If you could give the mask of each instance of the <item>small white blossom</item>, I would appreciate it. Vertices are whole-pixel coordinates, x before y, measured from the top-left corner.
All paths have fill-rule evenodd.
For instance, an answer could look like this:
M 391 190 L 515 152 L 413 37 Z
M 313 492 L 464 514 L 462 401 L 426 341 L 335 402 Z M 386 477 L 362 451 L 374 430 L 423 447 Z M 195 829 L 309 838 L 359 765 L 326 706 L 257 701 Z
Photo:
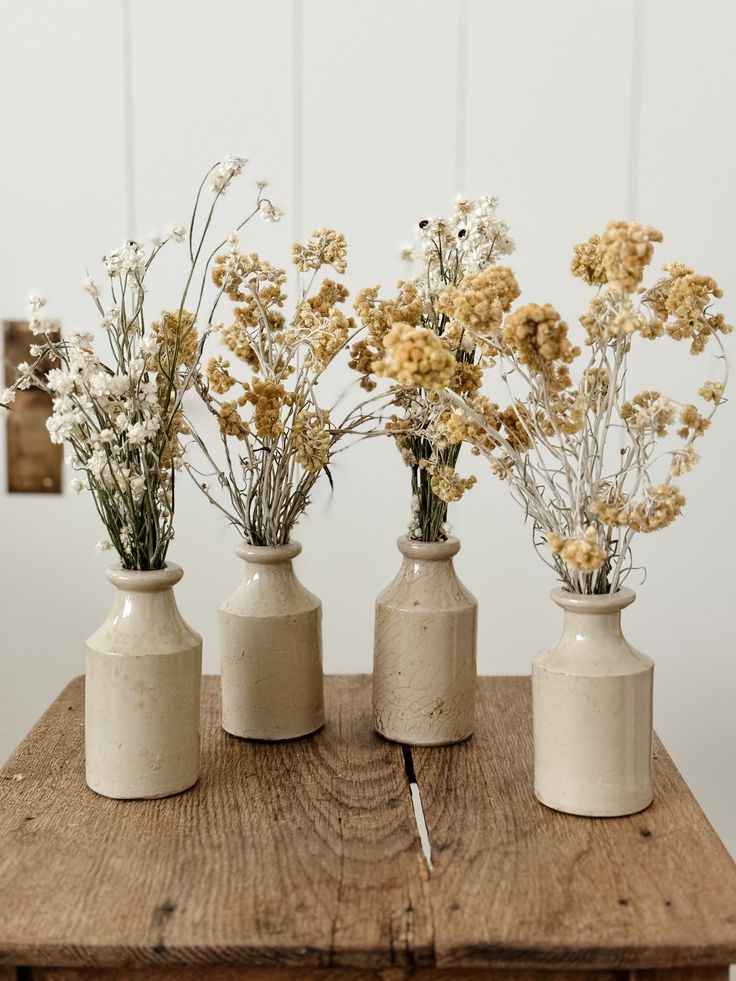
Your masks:
M 95 549 L 96 553 L 101 553 L 108 550 L 112 548 L 110 541 L 106 539 L 102 539 L 96 544 Z
M 98 298 L 100 295 L 100 290 L 98 286 L 94 280 L 88 275 L 85 280 L 83 285 L 85 290 L 88 294 L 94 298 Z
M 168 238 L 178 243 L 184 242 L 186 235 L 186 229 L 182 226 L 172 226 L 167 231 Z
M 74 478 L 70 483 L 70 486 L 73 492 L 77 495 L 88 489 L 86 482 L 78 478 Z
M 31 292 L 27 297 L 27 301 L 32 311 L 38 311 L 45 305 L 47 301 L 45 297 L 35 292 Z
M 278 223 L 283 216 L 283 212 L 271 202 L 267 200 L 261 201 L 260 210 L 261 216 L 265 222 Z
M 6 407 L 14 403 L 16 398 L 16 392 L 12 389 L 7 388 L 0 393 L 0 406 Z
M 213 171 L 211 180 L 212 189 L 217 193 L 224 193 L 227 188 L 234 177 L 238 176 L 247 162 L 246 158 L 231 156 L 226 156 L 223 160 Z
M 74 377 L 68 372 L 62 369 L 54 368 L 49 371 L 47 375 L 47 385 L 50 390 L 61 395 L 67 395 L 74 391 L 75 385 Z
M 141 339 L 140 346 L 140 353 L 148 357 L 153 357 L 158 354 L 160 347 L 158 339 L 153 334 L 147 334 Z

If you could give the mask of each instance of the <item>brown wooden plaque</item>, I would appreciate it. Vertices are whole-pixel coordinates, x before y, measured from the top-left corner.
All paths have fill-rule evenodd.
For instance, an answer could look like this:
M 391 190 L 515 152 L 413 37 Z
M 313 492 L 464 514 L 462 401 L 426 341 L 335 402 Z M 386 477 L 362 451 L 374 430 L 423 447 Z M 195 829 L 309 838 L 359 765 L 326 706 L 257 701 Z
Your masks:
M 17 392 L 15 404 L 6 417 L 7 477 L 7 490 L 11 493 L 60 493 L 63 448 L 50 440 L 45 424 L 52 408 L 50 395 L 37 388 Z M 5 321 L 4 325 L 5 385 L 9 386 L 15 381 L 16 373 L 15 367 L 22 362 L 31 360 L 30 347 L 35 340 L 25 321 Z

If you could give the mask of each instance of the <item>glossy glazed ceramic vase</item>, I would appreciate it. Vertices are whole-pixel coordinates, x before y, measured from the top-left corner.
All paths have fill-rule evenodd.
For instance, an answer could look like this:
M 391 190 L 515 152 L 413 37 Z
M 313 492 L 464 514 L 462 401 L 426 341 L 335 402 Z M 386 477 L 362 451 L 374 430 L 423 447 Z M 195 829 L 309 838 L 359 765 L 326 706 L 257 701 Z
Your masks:
M 106 571 L 116 591 L 109 617 L 87 642 L 85 712 L 86 780 L 90 788 L 101 795 L 121 799 L 159 798 L 185 791 L 197 781 L 200 767 L 200 702 L 202 638 L 185 623 L 177 607 L 173 587 L 183 576 L 182 568 L 170 563 L 164 570 L 148 572 L 127 571 L 117 564 Z
M 535 776 L 535 794 L 546 806 L 571 814 L 599 817 L 613 817 L 637 813 L 652 803 L 651 777 L 653 661 L 629 645 L 621 630 L 621 611 L 635 601 L 634 591 L 624 588 L 612 595 L 579 595 L 558 587 L 550 596 L 564 611 L 564 631 L 556 646 L 543 652 L 533 661 L 532 679 Z
M 457 538 L 435 543 L 418 542 L 403 536 L 396 542 L 404 559 L 398 574 L 376 601 L 373 685 L 374 724 L 376 731 L 389 740 L 415 745 L 440 745 L 460 742 L 473 734 L 476 676 L 477 601 L 456 576 L 452 558 L 461 547 Z
M 222 689 L 222 725 L 227 732 L 238 737 L 261 740 L 283 740 L 304 736 L 319 729 L 324 723 L 321 623 L 322 602 L 301 584 L 294 572 L 292 561 L 302 550 L 298 543 L 274 547 L 241 545 L 235 551 L 245 562 L 245 576 L 237 588 L 219 607 Z

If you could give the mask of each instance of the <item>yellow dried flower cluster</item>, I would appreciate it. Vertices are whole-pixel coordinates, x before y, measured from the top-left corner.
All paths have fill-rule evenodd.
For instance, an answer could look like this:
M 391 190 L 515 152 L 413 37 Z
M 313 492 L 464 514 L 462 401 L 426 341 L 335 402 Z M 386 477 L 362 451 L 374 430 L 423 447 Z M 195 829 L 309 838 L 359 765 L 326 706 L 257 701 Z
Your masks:
M 239 411 L 239 402 L 236 400 L 222 403 L 219 409 L 218 418 L 220 431 L 223 436 L 231 436 L 244 441 L 250 433 L 248 425 L 241 417 Z
M 636 532 L 646 533 L 662 529 L 671 524 L 680 513 L 686 502 L 678 487 L 670 482 L 658 485 L 648 486 L 640 500 L 634 502 L 614 488 L 609 488 L 608 492 L 592 504 L 591 511 L 600 522 L 613 526 L 625 526 Z
M 627 510 L 625 523 L 634 531 L 647 533 L 664 528 L 671 524 L 680 513 L 687 501 L 674 484 L 667 483 L 650 487 L 646 489 L 643 500 Z
M 702 415 L 694 405 L 688 404 L 683 407 L 680 416 L 680 421 L 683 427 L 678 430 L 678 435 L 683 439 L 689 439 L 703 435 L 710 425 L 710 420 Z
M 706 402 L 712 402 L 716 405 L 718 405 L 722 398 L 724 390 L 724 384 L 720 382 L 707 382 L 700 388 L 699 393 Z
M 700 456 L 694 449 L 692 444 L 688 443 L 681 449 L 673 452 L 670 468 L 670 474 L 673 476 L 680 476 L 685 473 L 690 472 L 700 460 Z
M 454 368 L 452 377 L 447 386 L 454 392 L 467 397 L 475 395 L 481 387 L 483 374 L 483 370 L 481 365 L 465 361 L 456 361 Z
M 321 290 L 314 298 L 303 301 L 297 310 L 293 325 L 287 333 L 287 340 L 295 346 L 301 344 L 307 347 L 309 352 L 308 359 L 317 372 L 324 370 L 344 347 L 355 325 L 353 319 L 346 316 L 336 305 L 347 297 L 347 290 L 330 288 L 335 285 L 326 280 Z
M 545 371 L 552 362 L 559 362 L 569 365 L 580 352 L 579 348 L 573 347 L 568 338 L 568 327 L 554 307 L 549 304 L 542 305 L 531 303 L 516 310 L 506 318 L 502 333 L 502 340 L 505 346 L 519 358 L 520 362 L 538 371 Z
M 544 408 L 537 413 L 537 417 L 539 429 L 545 436 L 552 437 L 562 434 L 572 435 L 580 431 L 584 424 L 584 397 L 581 391 L 557 390 L 551 389 L 544 403 Z
M 358 293 L 354 305 L 356 312 L 367 331 L 367 336 L 361 338 L 354 343 L 351 349 L 349 366 L 354 370 L 361 374 L 360 386 L 370 392 L 377 386 L 373 376 L 375 364 L 381 362 L 385 356 L 384 339 L 395 323 L 399 322 L 417 326 L 422 318 L 423 302 L 417 287 L 414 283 L 399 280 L 397 296 L 392 300 L 378 300 L 378 286 L 365 288 Z
M 654 313 L 661 331 L 676 340 L 691 340 L 691 353 L 696 354 L 702 353 L 709 338 L 716 334 L 729 334 L 733 328 L 725 322 L 724 314 L 710 314 L 708 310 L 714 299 L 719 299 L 724 294 L 713 277 L 694 274 L 694 270 L 679 261 L 664 266 L 668 276 L 646 294 L 646 301 Z
M 440 295 L 438 305 L 440 310 L 463 327 L 482 335 L 492 333 L 500 327 L 503 317 L 510 309 L 513 302 L 520 294 L 519 286 L 511 269 L 503 266 L 490 266 L 473 276 L 467 276 L 457 285 L 448 285 Z
M 473 487 L 477 481 L 476 477 L 472 476 L 462 479 L 451 466 L 439 464 L 433 461 L 423 459 L 419 461 L 419 469 L 426 469 L 431 475 L 431 488 L 436 496 L 447 503 L 451 503 L 459 501 L 467 490 Z
M 224 359 L 220 354 L 209 359 L 206 368 L 206 374 L 209 384 L 210 389 L 218 394 L 225 394 L 232 386 L 236 384 L 236 380 L 229 374 L 228 369 L 230 366 L 230 362 Z
M 292 437 L 294 446 L 296 450 L 296 460 L 305 470 L 311 473 L 319 473 L 328 462 L 331 445 L 331 435 L 328 428 L 329 414 L 324 412 L 311 412 L 307 410 L 303 410 L 296 415 L 292 429 Z
M 292 404 L 293 397 L 287 393 L 283 385 L 271 379 L 264 379 L 254 376 L 250 384 L 243 384 L 244 394 L 240 400 L 240 404 L 250 403 L 254 408 L 254 414 L 253 421 L 257 435 L 263 439 L 277 439 L 284 430 L 284 425 L 281 418 L 282 407 Z
M 171 376 L 181 368 L 192 369 L 198 357 L 199 339 L 195 324 L 195 315 L 185 310 L 174 312 L 163 312 L 161 320 L 152 324 L 152 333 L 158 344 L 158 354 L 148 357 L 148 369 L 160 371 Z
M 324 265 L 330 265 L 339 273 L 344 273 L 347 268 L 347 243 L 344 235 L 328 228 L 318 228 L 312 234 L 305 245 L 295 243 L 292 250 L 294 266 L 301 272 L 307 272 L 311 270 L 317 270 Z
M 548 533 L 547 539 L 551 552 L 555 555 L 559 555 L 568 566 L 585 573 L 591 573 L 601 568 L 607 560 L 607 551 L 599 545 L 595 528 L 589 526 L 581 537 L 573 538 L 564 538 L 553 532 Z
M 575 245 L 573 251 L 573 259 L 571 263 L 571 270 L 574 275 L 593 285 L 603 285 L 607 282 L 600 245 L 600 235 L 594 234 L 586 242 Z
M 257 253 L 241 254 L 234 248 L 229 252 L 219 256 L 214 260 L 212 276 L 214 283 L 234 302 L 243 304 L 238 314 L 242 325 L 251 327 L 256 326 L 265 312 L 271 311 L 269 319 L 276 329 L 283 321 L 283 317 L 279 314 L 277 309 L 283 306 L 286 299 L 283 289 L 286 282 L 286 273 L 260 257 Z
M 413 326 L 407 323 L 396 322 L 384 338 L 385 355 L 382 360 L 374 364 L 374 370 L 377 375 L 392 378 L 403 386 L 427 389 L 441 389 L 449 384 L 453 376 L 456 361 L 437 335 L 427 328 Z
M 636 222 L 612 221 L 607 226 L 602 236 L 594 235 L 586 242 L 575 246 L 571 269 L 574 274 L 592 285 L 609 284 L 624 293 L 633 293 L 641 283 L 644 270 L 651 260 L 653 253 L 653 243 L 662 241 L 662 233 L 651 226 Z
M 627 424 L 630 430 L 638 435 L 650 433 L 659 437 L 667 436 L 668 428 L 675 422 L 675 409 L 670 399 L 656 391 L 645 391 L 638 394 L 630 401 L 626 401 L 621 408 L 621 417 Z

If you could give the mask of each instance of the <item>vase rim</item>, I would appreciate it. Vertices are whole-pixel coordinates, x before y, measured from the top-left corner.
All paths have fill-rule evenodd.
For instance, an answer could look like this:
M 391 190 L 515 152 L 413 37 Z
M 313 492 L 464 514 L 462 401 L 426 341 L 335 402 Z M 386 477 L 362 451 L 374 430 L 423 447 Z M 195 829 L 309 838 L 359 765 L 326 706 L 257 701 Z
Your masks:
M 236 554 L 247 562 L 258 564 L 276 564 L 290 561 L 302 552 L 302 545 L 294 541 L 285 544 L 272 546 L 253 545 L 245 542 L 240 543 L 235 547 Z
M 397 538 L 397 545 L 400 552 L 406 557 L 430 561 L 450 558 L 459 552 L 461 546 L 458 538 L 450 536 L 445 541 L 429 542 L 419 541 L 412 539 L 406 534 Z
M 130 591 L 151 592 L 163 591 L 171 588 L 181 580 L 184 574 L 182 567 L 174 563 L 167 563 L 163 569 L 146 571 L 125 569 L 118 563 L 109 567 L 106 571 L 107 576 L 110 582 L 119 589 Z
M 571 612 L 602 614 L 619 612 L 633 603 L 636 598 L 636 593 L 628 587 L 621 587 L 616 593 L 598 594 L 586 594 L 574 593 L 563 587 L 557 587 L 549 593 L 553 601 L 564 610 Z

